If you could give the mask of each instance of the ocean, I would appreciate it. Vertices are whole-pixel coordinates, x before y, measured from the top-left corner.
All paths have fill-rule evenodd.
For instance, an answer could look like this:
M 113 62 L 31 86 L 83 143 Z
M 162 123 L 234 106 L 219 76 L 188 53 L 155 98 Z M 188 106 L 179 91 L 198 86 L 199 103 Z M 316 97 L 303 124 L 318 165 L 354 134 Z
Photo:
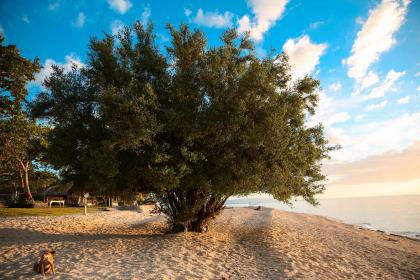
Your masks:
M 294 212 L 318 215 L 327 217 L 335 220 L 373 230 L 380 230 L 389 234 L 393 234 L 406 236 L 420 240 L 420 195 L 405 195 L 403 196 L 360 197 L 354 198 L 339 198 L 319 199 L 319 205 L 315 207 L 302 200 L 295 201 L 292 207 L 273 199 L 265 198 L 231 198 L 226 202 L 226 206 L 230 207 L 259 206 L 274 208 Z

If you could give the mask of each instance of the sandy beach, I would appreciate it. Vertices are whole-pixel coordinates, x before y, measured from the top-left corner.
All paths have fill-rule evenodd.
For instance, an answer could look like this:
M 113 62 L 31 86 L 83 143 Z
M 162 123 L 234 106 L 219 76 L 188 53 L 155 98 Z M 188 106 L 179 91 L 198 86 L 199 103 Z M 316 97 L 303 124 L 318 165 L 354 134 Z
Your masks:
M 214 222 L 209 232 L 203 234 L 193 233 L 167 234 L 164 216 L 149 214 L 150 206 L 143 213 L 117 210 L 78 215 L 39 217 L 0 218 L 0 279 L 42 279 L 31 271 L 41 249 L 52 248 L 56 250 L 55 260 L 57 272 L 53 279 L 238 279 L 420 279 L 420 242 L 410 239 L 357 228 L 321 217 L 269 209 L 258 211 L 247 208 L 226 209 Z

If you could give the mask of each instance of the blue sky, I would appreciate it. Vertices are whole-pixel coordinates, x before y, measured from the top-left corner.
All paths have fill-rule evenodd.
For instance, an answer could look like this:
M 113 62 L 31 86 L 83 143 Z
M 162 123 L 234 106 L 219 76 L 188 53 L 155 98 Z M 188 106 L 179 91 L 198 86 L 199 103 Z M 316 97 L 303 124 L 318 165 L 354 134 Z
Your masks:
M 32 97 L 41 90 L 41 81 L 51 72 L 51 65 L 56 63 L 68 68 L 72 62 L 81 65 L 86 58 L 88 42 L 91 37 L 103 37 L 104 32 L 113 33 L 123 25 L 139 20 L 145 23 L 153 21 L 157 35 L 157 42 L 162 49 L 169 43 L 169 36 L 165 26 L 167 22 L 177 26 L 182 22 L 204 30 L 211 45 L 218 45 L 221 33 L 228 27 L 236 27 L 240 31 L 250 31 L 259 55 L 264 56 L 271 48 L 288 53 L 291 60 L 293 77 L 298 78 L 305 74 L 311 74 L 321 80 L 320 103 L 317 114 L 308 121 L 308 126 L 322 121 L 326 129 L 326 134 L 331 143 L 339 144 L 344 148 L 333 154 L 332 160 L 325 163 L 325 170 L 331 176 L 327 192 L 332 196 L 339 196 L 347 189 L 359 195 L 420 193 L 420 62 L 420 1 L 398 0 L 353 0 L 331 1 L 296 0 L 167 1 L 139 0 L 98 0 L 84 1 L 48 0 L 44 1 L 4 0 L 0 2 L 0 30 L 4 35 L 7 43 L 16 44 L 24 56 L 30 58 L 39 57 L 44 66 L 36 81 L 28 86 Z M 395 167 L 391 173 L 396 175 L 385 181 L 381 175 L 386 171 L 388 162 L 393 162 Z M 353 181 L 354 176 L 368 178 L 364 181 Z M 355 174 L 347 174 L 351 166 Z

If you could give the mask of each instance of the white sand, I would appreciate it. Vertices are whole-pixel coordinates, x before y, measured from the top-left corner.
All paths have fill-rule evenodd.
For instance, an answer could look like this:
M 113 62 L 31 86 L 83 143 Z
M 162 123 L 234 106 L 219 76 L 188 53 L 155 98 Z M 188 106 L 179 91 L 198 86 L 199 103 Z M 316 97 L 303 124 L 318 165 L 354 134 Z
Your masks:
M 34 217 L 0 218 L 0 279 L 43 279 L 40 275 L 32 273 L 32 265 L 37 260 L 39 250 L 49 247 L 56 250 L 55 260 L 57 268 L 57 275 L 46 278 L 69 279 L 223 279 L 321 279 L 420 279 L 420 242 L 401 237 L 391 236 L 335 222 L 321 217 L 266 209 L 260 211 L 244 208 L 226 209 L 216 220 L 209 232 L 204 234 L 193 233 L 165 234 L 166 228 L 163 217 L 127 211 L 98 212 L 87 215 L 74 215 L 54 217 Z

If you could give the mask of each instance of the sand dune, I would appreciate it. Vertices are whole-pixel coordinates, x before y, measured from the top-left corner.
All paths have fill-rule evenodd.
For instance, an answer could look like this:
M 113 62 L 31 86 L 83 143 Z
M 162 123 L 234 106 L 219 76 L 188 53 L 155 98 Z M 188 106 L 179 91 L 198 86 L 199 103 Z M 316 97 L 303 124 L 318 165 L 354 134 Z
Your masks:
M 98 212 L 87 215 L 77 215 L 53 217 L 34 217 L 0 218 L 0 279 L 41 279 L 40 275 L 35 275 L 31 270 L 40 250 L 47 247 L 56 249 L 57 274 L 53 279 L 223 279 L 326 279 L 420 279 L 420 242 L 401 237 L 389 236 L 382 233 L 365 230 L 332 221 L 321 217 L 269 209 L 258 211 L 246 208 L 227 209 L 215 221 L 209 232 L 204 234 L 191 233 L 167 234 L 163 216 L 127 211 Z

